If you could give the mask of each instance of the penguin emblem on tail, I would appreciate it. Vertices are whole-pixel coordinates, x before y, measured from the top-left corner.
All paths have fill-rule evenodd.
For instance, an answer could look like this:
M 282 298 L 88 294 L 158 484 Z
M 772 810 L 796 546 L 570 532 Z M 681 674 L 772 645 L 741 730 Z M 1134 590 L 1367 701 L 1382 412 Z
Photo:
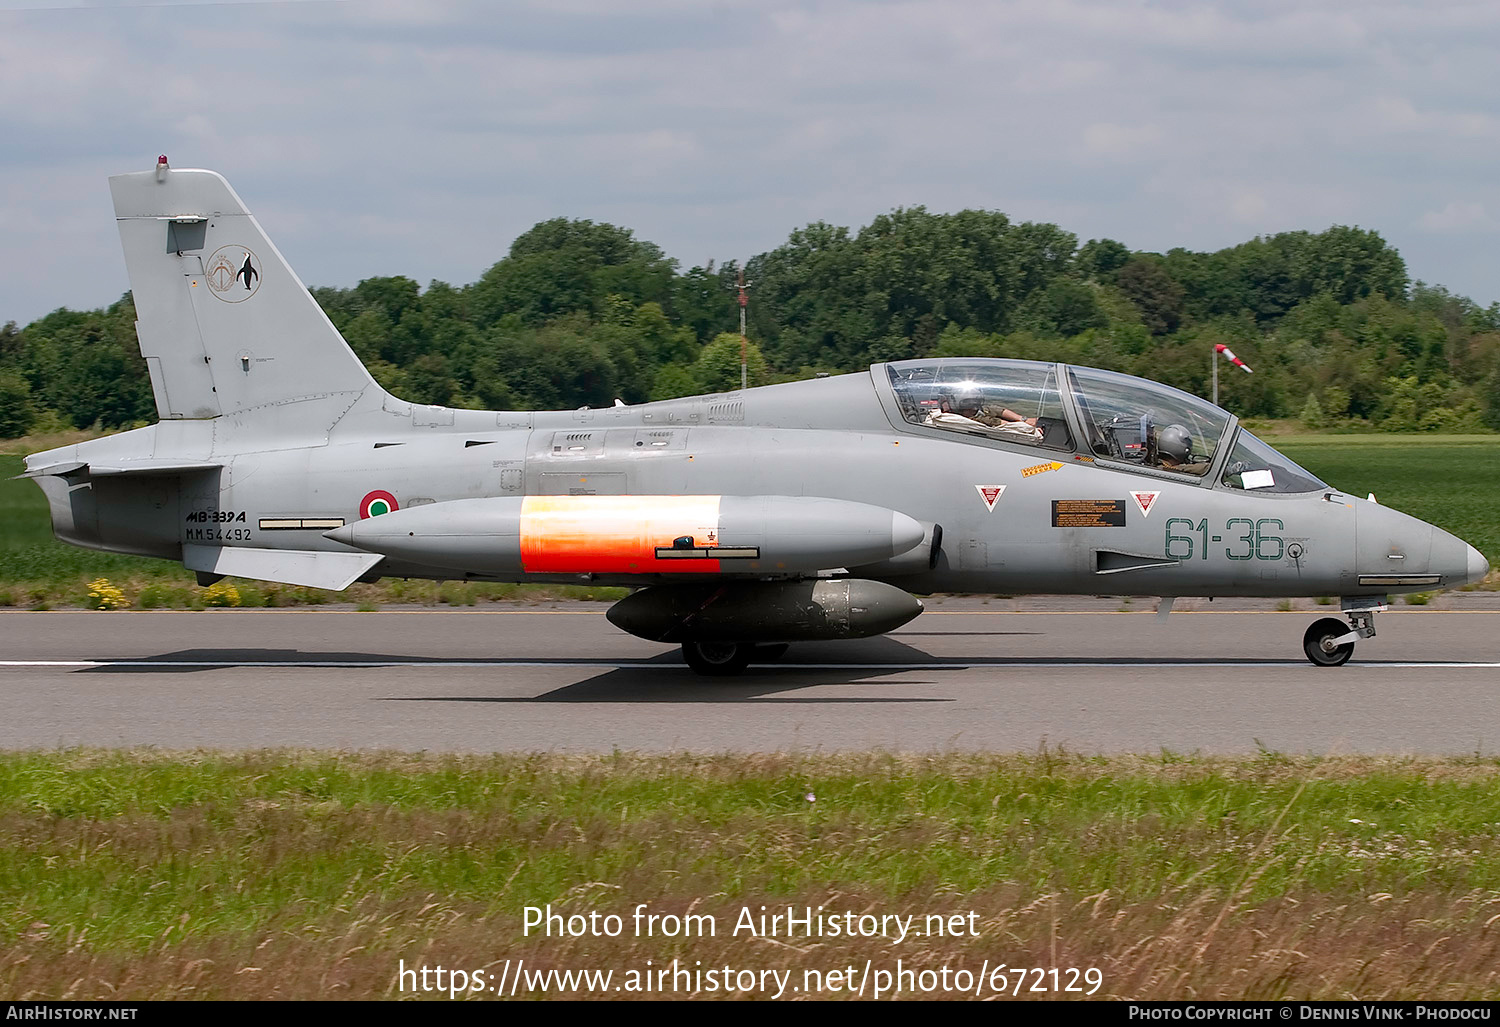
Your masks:
M 245 261 L 235 276 L 236 280 L 243 279 L 246 291 L 252 291 L 252 280 L 259 277 L 259 273 L 253 266 L 251 255 L 247 252 L 245 257 Z
M 259 259 L 252 250 L 238 243 L 217 248 L 204 263 L 204 272 L 202 281 L 212 295 L 223 302 L 238 303 L 246 301 L 257 294 L 263 278 Z

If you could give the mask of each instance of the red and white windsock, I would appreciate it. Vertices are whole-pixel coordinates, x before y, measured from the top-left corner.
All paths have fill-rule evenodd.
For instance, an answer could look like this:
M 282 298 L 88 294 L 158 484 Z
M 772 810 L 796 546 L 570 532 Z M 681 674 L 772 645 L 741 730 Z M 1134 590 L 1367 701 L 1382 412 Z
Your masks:
M 1234 365 L 1239 367 L 1248 373 L 1253 373 L 1252 369 L 1239 358 L 1225 344 L 1215 344 L 1216 353 L 1222 354 L 1230 360 Z

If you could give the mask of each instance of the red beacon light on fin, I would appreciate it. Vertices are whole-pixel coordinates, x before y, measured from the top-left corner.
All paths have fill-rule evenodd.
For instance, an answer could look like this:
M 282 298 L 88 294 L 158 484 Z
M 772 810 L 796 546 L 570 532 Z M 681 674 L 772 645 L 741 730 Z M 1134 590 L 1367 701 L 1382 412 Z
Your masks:
M 169 168 L 168 159 L 166 155 L 159 155 L 156 166 L 157 181 L 164 181 Z

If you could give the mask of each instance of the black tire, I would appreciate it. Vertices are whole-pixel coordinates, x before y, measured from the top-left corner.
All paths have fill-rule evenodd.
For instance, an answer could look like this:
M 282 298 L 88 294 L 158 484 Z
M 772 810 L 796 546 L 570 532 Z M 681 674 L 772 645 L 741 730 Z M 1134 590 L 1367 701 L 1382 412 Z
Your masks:
M 1354 642 L 1346 642 L 1330 650 L 1325 648 L 1324 642 L 1347 634 L 1351 628 L 1345 623 L 1335 618 L 1323 618 L 1313 623 L 1306 631 L 1303 642 L 1304 651 L 1308 659 L 1316 666 L 1329 667 L 1341 666 L 1349 660 L 1354 650 Z
M 789 643 L 776 643 L 774 644 L 760 644 L 753 647 L 751 662 L 760 663 L 772 663 L 777 662 L 783 658 L 789 649 Z
M 712 642 L 683 642 L 682 649 L 684 660 L 697 674 L 708 676 L 734 676 L 743 672 L 749 663 L 753 652 L 753 646 L 742 643 Z

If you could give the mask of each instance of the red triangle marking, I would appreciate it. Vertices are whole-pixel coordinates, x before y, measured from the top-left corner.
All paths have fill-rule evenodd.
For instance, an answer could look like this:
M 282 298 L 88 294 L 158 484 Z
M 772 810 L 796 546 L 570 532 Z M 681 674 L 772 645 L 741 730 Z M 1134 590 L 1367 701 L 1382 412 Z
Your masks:
M 995 486 L 975 485 L 976 488 L 980 494 L 988 510 L 992 512 L 998 499 L 1003 493 L 1006 487 L 1005 485 Z

